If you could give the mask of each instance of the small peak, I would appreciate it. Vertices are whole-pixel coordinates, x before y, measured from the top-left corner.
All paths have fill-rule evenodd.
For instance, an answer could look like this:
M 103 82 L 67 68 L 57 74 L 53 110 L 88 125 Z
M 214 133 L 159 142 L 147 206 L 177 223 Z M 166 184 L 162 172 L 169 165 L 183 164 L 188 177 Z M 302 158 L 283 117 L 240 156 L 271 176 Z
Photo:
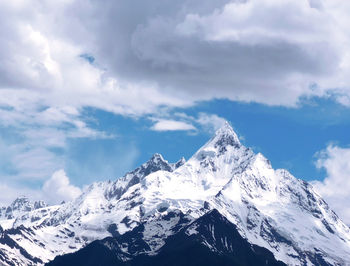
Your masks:
M 165 162 L 165 161 L 161 154 L 157 153 L 156 153 L 150 158 L 149 162 L 159 163 L 160 162 Z
M 8 208 L 9 211 L 19 210 L 30 211 L 32 209 L 33 205 L 30 201 L 26 196 L 19 196 L 12 202 Z
M 258 164 L 266 166 L 268 168 L 272 168 L 272 166 L 270 160 L 267 159 L 263 154 L 259 152 L 260 153 L 257 153 L 254 157 L 254 161 L 252 161 L 256 164 Z
M 34 209 L 38 209 L 42 208 L 47 207 L 46 201 L 45 203 L 43 200 L 39 200 L 39 201 L 34 202 Z
M 174 168 L 176 169 L 185 164 L 186 162 L 185 158 L 183 156 L 181 159 L 174 164 Z
M 171 172 L 172 170 L 172 168 L 168 161 L 163 158 L 161 154 L 157 153 L 155 153 L 147 162 L 143 164 L 138 168 L 134 170 L 131 174 L 140 173 L 138 174 L 143 173 L 140 175 L 145 176 L 149 175 L 149 174 L 159 170 L 163 170 Z
M 21 195 L 17 197 L 14 201 L 21 201 L 25 200 L 25 201 L 29 200 L 27 196 L 23 195 Z
M 158 166 L 165 165 L 169 165 L 168 161 L 164 159 L 162 155 L 158 153 L 154 153 L 156 154 L 153 154 L 151 158 L 144 164 L 149 165 Z
M 22 196 L 17 197 L 12 203 L 11 205 L 16 205 L 20 204 L 29 203 L 29 201 L 28 197 L 22 195 Z

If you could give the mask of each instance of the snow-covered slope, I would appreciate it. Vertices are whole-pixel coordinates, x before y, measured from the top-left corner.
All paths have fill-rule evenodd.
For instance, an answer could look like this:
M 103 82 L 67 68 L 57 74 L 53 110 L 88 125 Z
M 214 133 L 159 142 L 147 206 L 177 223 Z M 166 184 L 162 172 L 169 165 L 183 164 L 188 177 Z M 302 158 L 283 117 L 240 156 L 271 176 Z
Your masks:
M 21 196 L 14 200 L 9 206 L 0 208 L 0 220 L 9 220 L 31 211 L 34 210 L 45 207 L 48 205 L 43 201 L 35 201 L 34 203 L 30 201 L 27 197 L 23 196 Z
M 254 265 L 277 266 L 287 266 L 284 263 L 276 260 L 270 251 L 264 248 L 251 244 L 239 234 L 235 225 L 231 223 L 216 210 L 209 211 L 199 218 L 193 221 L 185 218 L 187 217 L 178 212 L 171 212 L 161 218 L 164 224 L 165 222 L 172 227 L 165 228 L 167 232 L 173 232 L 168 236 L 161 235 L 165 242 L 156 254 L 151 254 L 149 243 L 142 238 L 149 223 L 143 223 L 139 225 L 132 230 L 120 236 L 110 237 L 92 242 L 85 247 L 74 253 L 56 257 L 53 261 L 49 262 L 46 266 L 70 266 L 81 265 L 88 266 L 103 265 L 134 266 L 162 266 L 166 265 L 181 266 L 195 265 L 206 266 L 211 266 L 215 265 L 224 266 L 249 266 Z
M 155 171 L 172 171 L 184 163 L 184 158 L 180 159 L 177 163 L 171 164 L 164 160 L 160 154 L 154 154 L 150 160 L 138 168 L 113 182 L 111 181 L 95 183 L 89 186 L 83 194 L 74 201 L 65 203 L 60 205 L 43 207 L 31 211 L 22 207 L 22 211 L 16 212 L 17 216 L 5 217 L 0 221 L 1 230 L 0 245 L 0 262 L 17 265 L 37 265 L 52 260 L 55 256 L 75 251 L 94 240 L 103 238 L 112 234 L 109 231 L 113 230 L 113 225 L 118 224 L 118 228 L 119 232 L 124 232 L 136 225 L 124 219 L 127 215 L 134 216 L 136 221 L 140 221 L 139 216 L 139 210 L 134 210 L 130 207 L 121 207 L 127 205 L 133 206 L 133 201 L 125 202 L 125 199 L 120 200 L 121 196 L 131 187 L 138 183 L 146 176 Z
M 76 200 L 60 205 L 41 208 L 20 215 L 9 221 L 0 221 L 0 225 L 4 228 L 0 242 L 0 260 L 18 265 L 33 265 L 52 260 L 55 256 L 76 251 L 92 241 L 110 236 L 123 234 L 131 230 L 141 223 L 146 222 L 146 229 L 142 237 L 150 246 L 149 254 L 156 254 L 164 244 L 163 238 L 174 232 L 164 222 L 162 217 L 174 212 L 180 212 L 190 219 L 197 219 L 211 209 L 216 209 L 232 223 L 236 225 L 240 234 L 251 243 L 266 248 L 272 252 L 276 258 L 290 265 L 350 265 L 350 230 L 313 190 L 310 184 L 294 177 L 285 170 L 274 170 L 268 160 L 260 153 L 256 154 L 242 145 L 231 126 L 227 123 L 216 132 L 212 139 L 199 150 L 186 163 L 183 159 L 175 164 L 170 164 L 157 154 L 137 169 L 114 181 L 94 183 Z M 15 243 L 13 248 L 7 243 L 9 239 Z

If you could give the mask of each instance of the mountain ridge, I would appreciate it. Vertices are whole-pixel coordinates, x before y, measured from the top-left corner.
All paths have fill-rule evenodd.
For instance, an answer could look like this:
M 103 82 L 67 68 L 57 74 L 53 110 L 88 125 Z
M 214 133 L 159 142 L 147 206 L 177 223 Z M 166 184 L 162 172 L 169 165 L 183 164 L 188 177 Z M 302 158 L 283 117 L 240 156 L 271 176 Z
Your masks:
M 185 224 L 180 230 L 167 238 L 164 245 L 156 255 L 150 256 L 141 252 L 136 252 L 136 250 L 147 248 L 147 244 L 143 243 L 130 241 L 130 239 L 139 239 L 137 235 L 143 228 L 136 227 L 127 235 L 122 237 L 108 238 L 101 240 L 97 240 L 75 253 L 57 257 L 53 261 L 46 264 L 48 266 L 64 266 L 75 265 L 82 263 L 87 266 L 100 265 L 135 265 L 151 266 L 172 265 L 176 266 L 187 265 L 199 265 L 203 266 L 220 265 L 224 266 L 265 265 L 271 265 L 282 266 L 286 264 L 275 260 L 272 253 L 266 249 L 250 244 L 240 236 L 235 227 L 216 210 L 214 209 L 195 220 Z M 125 243 L 129 247 L 136 248 L 130 253 L 138 255 L 130 256 L 127 260 L 119 255 L 124 253 L 120 247 Z
M 7 221 L 0 221 L 0 225 L 4 227 L 2 236 L 10 238 L 27 251 L 31 256 L 44 262 L 50 261 L 59 255 L 75 252 L 95 240 L 126 234 L 141 224 L 145 223 L 145 230 L 139 238 L 150 247 L 148 254 L 156 254 L 164 245 L 166 239 L 173 235 L 172 226 L 162 218 L 173 212 L 180 212 L 191 220 L 195 220 L 214 209 L 237 228 L 237 232 L 252 245 L 257 245 L 270 251 L 276 259 L 290 265 L 313 265 L 320 261 L 324 265 L 343 265 L 350 264 L 350 230 L 329 207 L 325 201 L 313 190 L 310 184 L 294 177 L 286 170 L 280 169 L 274 170 L 269 161 L 261 153 L 256 154 L 250 149 L 241 144 L 237 135 L 227 122 L 213 137 L 186 162 L 182 160 L 178 167 L 165 161 L 161 155 L 156 154 L 149 161 L 117 180 L 95 183 L 90 186 L 83 194 L 73 201 L 61 205 L 45 207 L 37 210 L 33 210 L 13 220 L 12 224 Z M 5 251 L 10 254 L 7 260 L 15 265 L 13 257 L 18 256 L 22 265 L 38 265 L 31 260 L 14 253 L 4 244 L 0 244 L 0 251 Z M 11 232 L 12 228 L 18 228 L 18 233 Z

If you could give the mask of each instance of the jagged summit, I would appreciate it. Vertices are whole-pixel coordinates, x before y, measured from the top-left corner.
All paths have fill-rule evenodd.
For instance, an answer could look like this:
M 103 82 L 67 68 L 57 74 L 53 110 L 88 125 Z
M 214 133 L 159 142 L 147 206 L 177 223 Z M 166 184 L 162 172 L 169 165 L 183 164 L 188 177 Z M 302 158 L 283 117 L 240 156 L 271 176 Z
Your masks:
M 148 162 L 152 162 L 157 163 L 162 162 L 166 162 L 166 161 L 161 154 L 157 153 L 155 153 L 155 155 L 154 153 Z
M 154 153 L 150 159 L 134 170 L 126 174 L 124 177 L 120 178 L 113 182 L 113 185 L 106 190 L 105 193 L 106 198 L 110 199 L 113 198 L 119 198 L 131 187 L 135 185 L 140 183 L 144 178 L 152 173 L 159 171 L 173 172 L 173 171 L 181 166 L 186 162 L 183 157 L 175 163 L 170 163 L 164 159 L 162 155 L 158 153 Z
M 31 204 L 29 200 L 26 196 L 20 196 L 13 201 L 10 206 L 13 210 L 30 210 Z
M 231 146 L 236 147 L 241 146 L 241 144 L 237 135 L 233 129 L 229 122 L 225 121 L 225 123 L 218 129 L 216 131 L 214 135 L 203 147 L 204 148 L 210 147 L 221 150 L 226 150 L 226 148 L 224 147 Z
M 10 209 L 11 207 L 12 211 L 17 210 L 25 211 L 29 211 L 33 209 L 38 209 L 44 207 L 48 206 L 47 205 L 44 201 L 40 200 L 40 201 L 31 202 L 29 198 L 23 195 L 22 195 L 18 197 L 6 208 Z
M 31 202 L 28 197 L 24 196 L 18 196 L 9 206 L 0 208 L 0 219 L 11 219 L 18 215 L 23 214 L 30 211 L 42 208 L 47 206 L 47 204 L 43 201 L 39 201 Z
M 157 153 L 155 153 L 148 161 L 141 165 L 140 170 L 144 176 L 145 176 L 151 173 L 159 170 L 172 171 L 172 167 L 171 164 L 169 164 L 167 160 L 165 160 L 161 154 Z
M 155 153 L 148 161 L 141 165 L 141 167 L 136 169 L 136 170 L 140 170 L 137 172 L 143 172 L 141 173 L 145 176 L 149 174 L 157 171 L 160 170 L 171 172 L 183 165 L 186 161 L 184 157 L 181 158 L 181 159 L 174 163 L 170 163 L 166 160 L 165 160 L 161 154 L 157 153 Z M 135 171 L 131 172 L 134 173 Z
M 211 157 L 212 158 L 217 156 L 221 156 L 229 150 L 236 150 L 232 153 L 237 153 L 235 156 L 241 157 L 241 154 L 236 151 L 242 149 L 242 151 L 247 149 L 241 144 L 237 135 L 227 120 L 215 133 L 211 139 L 201 148 L 196 152 L 192 158 L 195 158 L 201 161 Z
M 224 125 L 216 131 L 214 136 L 211 140 L 211 142 L 214 142 L 215 147 L 221 146 L 225 146 L 229 145 L 231 146 L 240 145 L 240 143 L 239 139 L 237 135 L 228 121 L 225 121 Z
M 182 158 L 174 164 L 174 168 L 176 169 L 185 164 L 186 162 L 185 158 L 184 157 L 180 157 Z

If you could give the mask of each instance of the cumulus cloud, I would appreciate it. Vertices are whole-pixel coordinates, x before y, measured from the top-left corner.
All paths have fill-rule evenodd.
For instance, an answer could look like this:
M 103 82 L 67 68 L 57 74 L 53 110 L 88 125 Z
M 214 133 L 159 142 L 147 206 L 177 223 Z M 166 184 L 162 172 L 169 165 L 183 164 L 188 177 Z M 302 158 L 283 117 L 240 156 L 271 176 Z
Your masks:
M 44 184 L 42 189 L 44 196 L 45 200 L 46 199 L 51 203 L 58 203 L 63 200 L 67 201 L 72 200 L 79 196 L 81 193 L 81 189 L 71 184 L 69 179 L 63 169 L 62 169 L 53 173 L 53 174 L 50 179 L 47 180 Z
M 107 50 L 101 51 L 102 57 L 107 59 L 105 63 L 114 71 L 134 80 L 153 80 L 170 94 L 175 92 L 193 100 L 199 100 L 217 98 L 227 98 L 240 101 L 253 101 L 267 104 L 295 106 L 300 98 L 314 95 L 323 96 L 335 95 L 337 99 L 344 104 L 349 93 L 349 75 L 348 54 L 349 35 L 346 29 L 347 21 L 346 11 L 350 6 L 342 1 L 322 1 L 322 5 L 316 1 L 307 1 L 251 0 L 249 1 L 236 1 L 216 2 L 217 6 L 213 6 L 204 10 L 195 4 L 189 6 L 187 1 L 182 1 L 173 6 L 168 2 L 169 10 L 145 8 L 139 20 L 115 16 L 104 16 L 110 25 L 118 24 L 120 18 L 128 21 L 128 28 L 118 40 L 109 37 L 108 41 L 117 44 L 124 43 L 121 56 L 118 51 L 113 50 L 115 57 L 107 57 Z M 138 12 L 138 10 L 131 11 L 125 4 L 111 9 L 116 13 Z M 102 25 L 108 25 L 106 20 Z M 107 34 L 105 29 L 101 34 Z M 154 10 L 159 11 L 155 16 Z M 101 36 L 100 40 L 106 40 Z
M 52 107 L 65 107 L 80 109 L 86 107 L 93 107 L 121 114 L 139 114 L 150 112 L 160 104 L 180 106 L 186 104 L 186 100 L 168 96 L 164 94 L 150 81 L 131 82 L 127 80 L 122 80 L 119 76 L 107 71 L 106 67 L 95 64 L 90 60 L 86 60 L 85 48 L 93 49 L 93 43 L 87 43 L 87 48 L 84 42 L 90 39 L 88 35 L 95 34 L 81 28 L 87 26 L 84 21 L 79 21 L 79 10 L 76 9 L 75 24 L 59 18 L 69 17 L 70 8 L 75 8 L 79 1 L 67 1 L 55 4 L 48 1 L 39 2 L 35 4 L 24 2 L 19 2 L 15 5 L 11 3 L 2 2 L 0 7 L 2 13 L 1 33 L 2 51 L 0 55 L 1 68 L 0 75 L 1 100 L 0 105 L 10 109 L 14 112 L 24 115 L 29 112 L 33 114 L 40 114 L 42 110 Z M 81 29 L 74 33 L 80 35 L 83 41 L 78 44 L 69 38 L 75 28 Z
M 312 184 L 314 188 L 326 201 L 347 224 L 350 224 L 350 210 L 349 206 L 350 198 L 350 148 L 342 148 L 334 145 L 330 145 L 325 149 L 317 154 L 318 158 L 316 162 L 317 167 L 326 171 L 327 175 L 323 181 L 313 181 Z
M 87 29 L 82 17 L 94 3 L 84 4 L 77 9 L 80 1 L 61 1 L 56 3 L 48 1 L 20 1 L 0 2 L 0 41 L 1 45 L 0 58 L 0 125 L 12 134 L 11 138 L 2 136 L 0 131 L 0 137 L 6 144 L 3 149 L 9 151 L 9 155 L 0 156 L 7 159 L 13 167 L 11 173 L 3 173 L 2 179 L 31 179 L 42 180 L 48 177 L 54 169 L 63 167 L 63 157 L 52 151 L 66 148 L 68 140 L 74 138 L 108 138 L 112 136 L 91 127 L 91 123 L 86 122 L 90 119 L 83 111 L 88 107 L 96 108 L 119 114 L 134 116 L 154 112 L 159 105 L 174 106 L 186 106 L 191 102 L 177 97 L 171 97 L 161 92 L 153 82 L 143 81 L 135 82 L 120 78 L 107 70 L 107 66 L 99 65 L 97 61 L 91 60 L 92 56 L 88 52 L 94 52 L 92 37 L 96 35 Z M 80 42 L 75 42 L 70 36 L 80 36 Z
M 79 196 L 82 192 L 80 188 L 75 186 L 70 183 L 70 180 L 63 169 L 54 172 L 50 178 L 46 180 L 41 188 L 31 188 L 24 186 L 20 186 L 17 184 L 0 182 L 0 200 L 1 206 L 5 206 L 9 204 L 20 195 L 24 195 L 33 201 L 38 200 L 43 200 L 49 204 L 57 204 L 63 201 L 67 201 L 72 200 Z
M 80 114 L 85 107 L 92 107 L 119 114 L 135 116 L 154 113 L 162 106 L 175 107 L 187 107 L 201 100 L 220 98 L 242 101 L 253 101 L 267 104 L 292 106 L 297 104 L 300 97 L 316 95 L 325 96 L 333 95 L 343 104 L 349 104 L 349 35 L 347 30 L 349 5 L 346 1 L 295 1 L 265 0 L 233 1 L 223 0 L 212 2 L 182 0 L 175 3 L 168 1 L 145 1 L 136 5 L 134 1 L 123 2 L 109 1 L 91 1 L 71 0 L 58 3 L 47 1 L 36 1 L 32 3 L 20 1 L 2 2 L 0 27 L 2 48 L 0 54 L 0 122 L 9 124 L 22 120 L 31 121 L 34 117 L 47 115 L 43 119 L 53 119 L 46 113 L 53 112 L 56 122 L 65 122 L 67 117 L 54 114 L 55 109 L 62 113 L 71 108 Z M 77 113 L 71 114 L 76 120 L 81 121 Z
M 184 0 L 174 2 L 168 1 L 119 2 L 106 0 L 99 2 L 75 0 L 57 3 L 48 1 L 36 1 L 32 3 L 20 1 L 1 2 L 1 19 L 0 86 L 5 89 L 6 99 L 1 104 L 20 112 L 18 103 L 40 110 L 53 106 L 73 106 L 79 110 L 88 106 L 126 115 L 139 115 L 155 112 L 159 106 L 188 106 L 202 100 L 217 98 L 227 98 L 240 101 L 252 101 L 274 105 L 296 105 L 300 97 L 313 95 L 324 96 L 335 95 L 343 105 L 349 103 L 349 34 L 347 29 L 350 6 L 346 1 L 334 0 L 321 1 L 265 0 L 233 1 L 221 0 L 214 3 Z

